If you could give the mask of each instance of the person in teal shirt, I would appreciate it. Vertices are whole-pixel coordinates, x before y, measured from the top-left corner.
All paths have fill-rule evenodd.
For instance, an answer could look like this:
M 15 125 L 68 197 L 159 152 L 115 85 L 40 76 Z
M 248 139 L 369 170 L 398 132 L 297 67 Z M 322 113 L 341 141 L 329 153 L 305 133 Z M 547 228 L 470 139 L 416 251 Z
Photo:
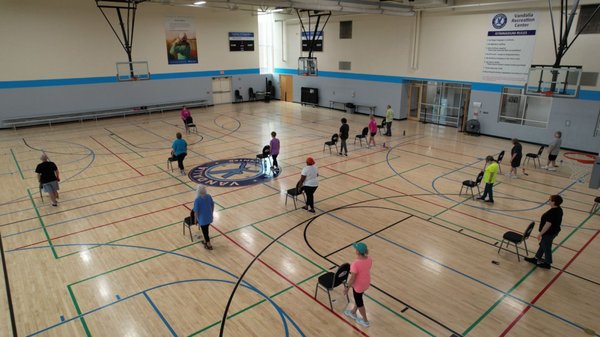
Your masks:
M 495 161 L 493 156 L 489 155 L 486 158 L 486 167 L 484 173 L 483 181 L 485 184 L 484 192 L 482 196 L 477 199 L 482 200 L 487 202 L 494 203 L 493 194 L 493 187 L 496 180 L 499 169 L 498 163 Z M 489 195 L 489 199 L 485 200 L 488 193 Z
M 184 164 L 183 166 L 183 161 L 187 154 L 187 142 L 183 139 L 182 138 L 182 134 L 178 131 L 176 135 L 176 140 L 173 141 L 172 146 L 172 155 L 177 159 L 178 165 L 179 168 L 182 175 L 185 175 Z

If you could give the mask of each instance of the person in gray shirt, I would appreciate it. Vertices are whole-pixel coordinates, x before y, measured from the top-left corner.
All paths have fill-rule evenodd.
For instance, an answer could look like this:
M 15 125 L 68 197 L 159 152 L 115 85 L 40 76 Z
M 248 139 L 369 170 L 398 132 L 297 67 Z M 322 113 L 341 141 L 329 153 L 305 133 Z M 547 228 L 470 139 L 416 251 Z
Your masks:
M 542 169 L 550 170 L 551 171 L 555 171 L 558 167 L 555 162 L 558 156 L 560 149 L 562 141 L 561 136 L 562 138 L 562 132 L 558 131 L 554 133 L 554 139 L 550 145 L 549 143 L 548 154 L 548 161 L 547 165 L 542 167 Z

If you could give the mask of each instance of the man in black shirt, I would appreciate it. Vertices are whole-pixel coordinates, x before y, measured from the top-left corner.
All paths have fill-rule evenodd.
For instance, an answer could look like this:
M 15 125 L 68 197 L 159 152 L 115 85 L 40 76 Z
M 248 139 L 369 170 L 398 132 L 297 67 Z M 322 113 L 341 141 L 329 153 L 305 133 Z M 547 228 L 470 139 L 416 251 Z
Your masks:
M 341 119 L 342 124 L 339 130 L 339 136 L 341 140 L 341 146 L 340 150 L 339 155 L 342 155 L 343 152 L 346 157 L 347 155 L 347 146 L 346 142 L 349 137 L 349 124 L 348 126 L 346 117 Z
M 563 212 L 562 208 L 560 206 L 563 201 L 562 197 L 559 195 L 551 195 L 549 201 L 551 208 L 541 216 L 539 231 L 540 232 L 537 238 L 540 241 L 538 250 L 534 258 L 525 257 L 525 260 L 531 263 L 537 264 L 538 267 L 547 269 L 551 269 L 552 259 L 552 245 L 553 239 L 557 236 L 561 229 L 560 227 L 562 222 Z
M 49 161 L 48 157 L 44 152 L 41 156 L 42 163 L 38 164 L 35 171 L 37 174 L 39 183 L 44 192 L 48 193 L 51 199 L 53 206 L 57 206 L 58 193 L 59 187 L 58 182 L 60 181 L 58 168 L 53 162 Z

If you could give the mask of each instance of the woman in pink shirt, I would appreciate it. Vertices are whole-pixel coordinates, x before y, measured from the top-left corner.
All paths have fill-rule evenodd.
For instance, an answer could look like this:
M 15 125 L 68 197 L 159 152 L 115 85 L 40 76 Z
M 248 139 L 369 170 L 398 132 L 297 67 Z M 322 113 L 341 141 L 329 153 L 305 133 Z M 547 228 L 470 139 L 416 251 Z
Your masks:
M 368 125 L 370 136 L 368 144 L 369 147 L 371 144 L 375 147 L 376 146 L 375 139 L 376 138 L 374 138 L 377 133 L 378 127 L 377 128 L 377 123 L 373 114 L 370 117 L 370 121 Z
M 192 116 L 191 118 L 191 113 L 187 108 L 186 106 L 183 106 L 181 111 L 180 114 L 182 120 L 183 120 L 185 128 L 186 133 L 189 133 L 188 126 L 188 124 L 193 123 Z
M 360 242 L 352 244 L 356 251 L 357 259 L 352 262 L 350 269 L 350 276 L 347 283 L 348 287 L 345 288 L 344 293 L 347 295 L 349 288 L 352 287 L 355 304 L 353 308 L 344 311 L 345 315 L 355 320 L 359 324 L 365 327 L 369 327 L 370 323 L 369 323 L 363 301 L 363 295 L 370 285 L 370 270 L 372 266 L 372 260 L 370 256 L 368 256 L 368 246 L 364 243 Z M 360 319 L 356 314 L 357 309 L 362 317 Z

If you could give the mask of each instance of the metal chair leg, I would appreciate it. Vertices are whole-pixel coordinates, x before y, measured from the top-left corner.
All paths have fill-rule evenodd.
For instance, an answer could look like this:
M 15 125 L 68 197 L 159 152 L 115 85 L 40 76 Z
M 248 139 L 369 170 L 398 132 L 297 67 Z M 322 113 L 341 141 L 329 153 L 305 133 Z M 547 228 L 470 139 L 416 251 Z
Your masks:
M 517 259 L 518 257 L 518 262 L 520 262 L 520 256 L 519 252 L 518 245 L 519 244 L 515 243 L 516 249 Z
M 526 249 L 526 254 L 528 257 L 528 248 L 526 242 L 526 240 L 523 241 L 523 242 Z
M 504 240 L 503 239 L 499 246 L 499 248 L 497 254 L 499 254 L 501 249 L 502 249 L 502 245 L 504 244 Z
M 327 289 L 328 298 L 329 298 L 330 309 L 333 310 L 331 298 L 329 289 Z

